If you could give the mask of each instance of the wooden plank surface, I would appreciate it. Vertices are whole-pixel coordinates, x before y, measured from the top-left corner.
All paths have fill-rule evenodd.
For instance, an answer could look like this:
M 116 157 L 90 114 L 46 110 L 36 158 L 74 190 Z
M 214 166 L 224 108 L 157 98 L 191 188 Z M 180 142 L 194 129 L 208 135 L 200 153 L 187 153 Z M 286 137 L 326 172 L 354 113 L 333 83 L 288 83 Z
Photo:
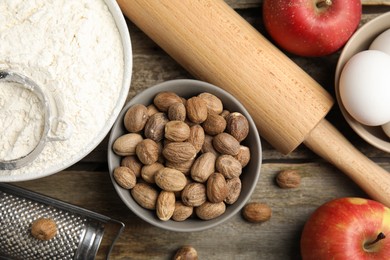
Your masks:
M 178 248 L 183 245 L 190 244 L 196 248 L 201 259 L 300 259 L 299 248 L 299 239 L 302 228 L 309 215 L 321 204 L 333 198 L 348 196 L 367 196 L 342 173 L 314 154 L 302 145 L 289 155 L 281 155 L 263 140 L 263 162 L 259 181 L 250 201 L 267 203 L 274 210 L 271 220 L 262 224 L 249 224 L 238 214 L 224 224 L 205 231 L 190 233 L 180 233 L 168 231 L 155 227 L 141 220 L 124 205 L 116 193 L 110 180 L 107 165 L 107 137 L 100 145 L 80 162 L 57 174 L 37 180 L 16 183 L 16 185 L 53 197 L 117 219 L 125 223 L 126 227 L 113 250 L 111 259 L 171 259 Z M 128 100 L 148 87 L 167 80 L 192 77 L 128 20 L 133 48 L 134 69 Z M 327 57 L 307 59 L 290 55 L 291 58 L 333 94 L 333 77 L 339 53 Z M 390 170 L 389 154 L 372 147 L 355 134 L 344 121 L 336 105 L 327 117 L 360 150 L 386 169 Z M 238 9 L 239 13 L 259 30 L 265 34 L 258 8 L 261 0 L 228 0 L 229 4 Z M 275 174 L 284 169 L 297 169 L 302 177 L 302 184 L 298 189 L 284 190 L 275 185 Z M 362 24 L 390 9 L 383 7 L 365 7 Z M 96 259 L 102 259 L 110 243 L 105 240 Z M 390 1 L 382 1 L 385 5 Z M 107 231 L 109 235 L 114 233 Z

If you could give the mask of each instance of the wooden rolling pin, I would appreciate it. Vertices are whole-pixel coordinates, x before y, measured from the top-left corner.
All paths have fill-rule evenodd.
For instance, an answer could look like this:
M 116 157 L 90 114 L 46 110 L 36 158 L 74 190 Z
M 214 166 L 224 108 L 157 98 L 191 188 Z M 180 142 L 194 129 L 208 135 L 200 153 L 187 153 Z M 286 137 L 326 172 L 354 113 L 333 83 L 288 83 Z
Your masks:
M 226 90 L 239 99 L 253 117 L 261 136 L 282 153 L 289 153 L 302 143 L 343 171 L 361 187 L 372 198 L 390 206 L 390 174 L 358 151 L 324 118 L 333 104 L 333 99 L 319 84 L 274 46 L 222 0 L 117 0 L 124 14 L 179 63 L 197 78 L 214 84 Z

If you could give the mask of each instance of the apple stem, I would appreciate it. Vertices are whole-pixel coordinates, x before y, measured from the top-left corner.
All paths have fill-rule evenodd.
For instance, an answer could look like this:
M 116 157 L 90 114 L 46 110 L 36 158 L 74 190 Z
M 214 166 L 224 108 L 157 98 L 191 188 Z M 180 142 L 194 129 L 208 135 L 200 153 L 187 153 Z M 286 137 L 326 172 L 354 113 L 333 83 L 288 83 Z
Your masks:
M 376 243 L 381 240 L 387 237 L 383 234 L 385 233 L 380 232 L 375 240 L 367 243 L 364 245 L 365 249 L 368 249 Z
M 317 8 L 324 8 L 328 7 L 332 5 L 332 0 L 322 0 L 320 1 L 316 4 Z

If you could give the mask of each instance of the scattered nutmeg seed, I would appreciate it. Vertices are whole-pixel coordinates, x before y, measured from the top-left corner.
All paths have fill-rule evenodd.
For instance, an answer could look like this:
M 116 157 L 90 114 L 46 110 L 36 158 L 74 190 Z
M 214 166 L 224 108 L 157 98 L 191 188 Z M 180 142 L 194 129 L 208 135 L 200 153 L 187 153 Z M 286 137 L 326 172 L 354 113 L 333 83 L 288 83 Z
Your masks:
M 279 187 L 282 188 L 296 188 L 300 185 L 301 181 L 301 178 L 297 170 L 284 170 L 280 172 L 279 172 L 276 178 L 276 181 Z
M 253 203 L 249 203 L 242 209 L 242 214 L 245 220 L 249 222 L 256 223 L 261 223 L 267 221 L 271 218 L 272 214 L 272 211 L 270 207 L 266 204 L 262 203 L 252 202 Z
M 198 259 L 198 255 L 196 249 L 191 246 L 188 245 L 181 247 L 176 253 L 173 259 L 176 260 L 196 260 Z
M 31 232 L 32 236 L 40 240 L 47 241 L 53 238 L 54 238 L 57 233 L 57 226 L 54 220 L 49 218 L 39 218 L 32 223 L 31 228 Z

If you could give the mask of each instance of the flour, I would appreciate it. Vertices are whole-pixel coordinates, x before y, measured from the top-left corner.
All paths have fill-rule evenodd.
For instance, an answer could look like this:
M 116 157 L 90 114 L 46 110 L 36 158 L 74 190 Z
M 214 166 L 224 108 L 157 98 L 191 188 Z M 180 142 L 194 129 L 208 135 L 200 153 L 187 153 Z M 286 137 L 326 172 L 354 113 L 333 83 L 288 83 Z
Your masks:
M 0 69 L 11 69 L 33 79 L 51 99 L 53 114 L 67 122 L 72 129 L 72 135 L 66 141 L 53 141 L 46 144 L 43 151 L 33 163 L 20 169 L 11 171 L 0 171 L 0 175 L 14 175 L 27 173 L 54 171 L 62 169 L 71 161 L 75 161 L 79 155 L 88 152 L 89 146 L 97 137 L 111 115 L 119 96 L 123 78 L 123 50 L 120 36 L 113 18 L 103 0 L 1 0 L 0 5 Z M 34 148 L 40 137 L 44 116 L 38 98 L 29 90 L 16 87 L 5 86 L 6 83 L 0 83 L 0 122 L 5 122 L 12 127 L 0 126 L 0 159 L 7 159 L 24 155 Z
M 13 83 L 0 82 L 0 131 L 1 135 L 0 144 L 0 159 L 5 160 L 11 160 L 19 158 L 26 155 L 36 147 L 41 138 L 44 126 L 44 112 L 41 102 L 38 97 L 19 84 Z

